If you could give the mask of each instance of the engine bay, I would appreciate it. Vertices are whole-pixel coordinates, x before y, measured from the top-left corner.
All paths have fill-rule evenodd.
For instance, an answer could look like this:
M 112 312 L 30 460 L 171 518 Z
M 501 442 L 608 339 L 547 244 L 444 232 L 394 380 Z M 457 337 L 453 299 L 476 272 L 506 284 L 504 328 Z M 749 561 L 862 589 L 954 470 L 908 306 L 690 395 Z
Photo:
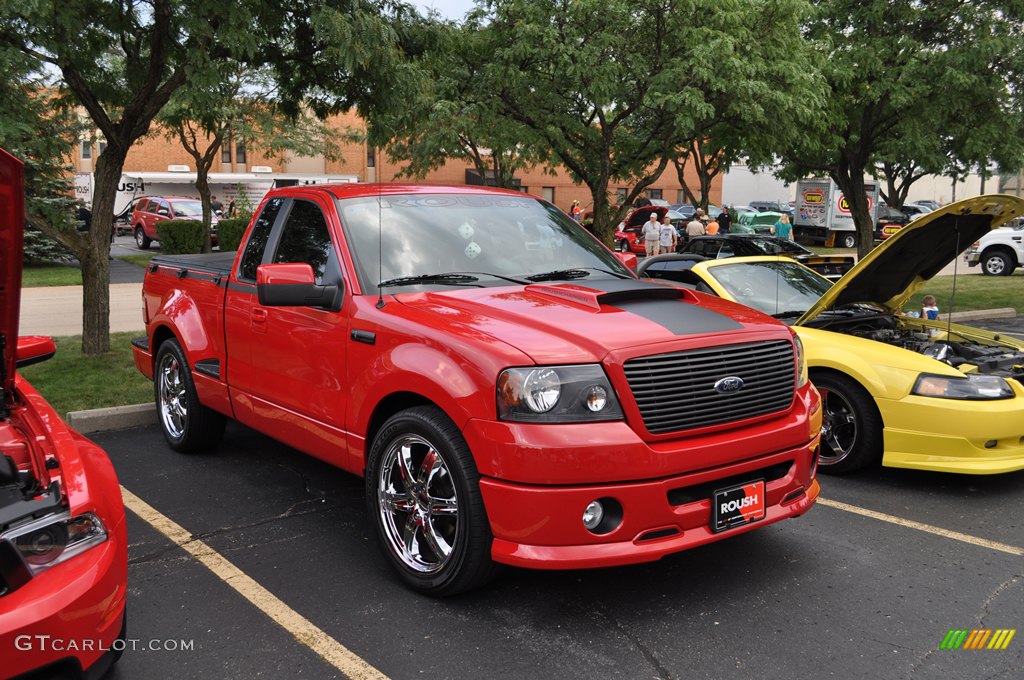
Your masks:
M 982 341 L 962 336 L 954 330 L 948 335 L 945 328 L 926 326 L 916 319 L 906 318 L 885 313 L 870 313 L 841 317 L 829 316 L 816 319 L 812 326 L 868 339 L 909 350 L 943 362 L 967 373 L 981 373 L 1016 379 L 1024 383 L 1024 351 L 997 341 Z

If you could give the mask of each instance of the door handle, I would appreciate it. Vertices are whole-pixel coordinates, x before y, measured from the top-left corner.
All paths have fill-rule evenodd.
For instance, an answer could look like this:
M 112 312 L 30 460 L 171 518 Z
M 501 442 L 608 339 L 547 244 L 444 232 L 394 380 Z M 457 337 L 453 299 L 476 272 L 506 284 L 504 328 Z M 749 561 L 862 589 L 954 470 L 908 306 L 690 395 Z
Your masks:
M 251 317 L 251 327 L 254 332 L 266 333 L 266 327 L 268 315 L 266 310 L 258 307 L 252 308 Z

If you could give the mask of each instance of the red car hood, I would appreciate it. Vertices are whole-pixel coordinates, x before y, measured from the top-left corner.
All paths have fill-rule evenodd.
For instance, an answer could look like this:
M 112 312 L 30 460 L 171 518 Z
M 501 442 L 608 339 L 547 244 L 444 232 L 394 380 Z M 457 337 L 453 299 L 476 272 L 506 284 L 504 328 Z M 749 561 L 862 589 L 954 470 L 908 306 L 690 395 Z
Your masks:
M 687 290 L 629 279 L 595 281 L 584 283 L 547 283 L 524 286 L 408 294 L 395 296 L 402 304 L 431 313 L 449 322 L 463 324 L 514 347 L 531 357 L 537 364 L 588 363 L 599 362 L 610 352 L 652 344 L 677 342 L 682 339 L 720 334 L 731 336 L 719 343 L 740 341 L 735 332 L 744 328 L 779 332 L 780 337 L 789 337 L 789 331 L 770 318 L 747 308 Z
M 4 406 L 9 406 L 13 397 L 21 286 L 24 224 L 23 163 L 0 148 L 0 347 L 2 354 L 0 390 Z

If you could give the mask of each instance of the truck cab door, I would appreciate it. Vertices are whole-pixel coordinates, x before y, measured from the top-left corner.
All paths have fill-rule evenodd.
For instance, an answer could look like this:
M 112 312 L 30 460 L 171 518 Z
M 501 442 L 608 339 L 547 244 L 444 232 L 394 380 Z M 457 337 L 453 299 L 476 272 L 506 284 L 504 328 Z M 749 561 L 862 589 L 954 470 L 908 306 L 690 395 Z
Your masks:
M 309 306 L 261 306 L 255 292 L 255 269 L 259 264 L 282 263 L 306 263 L 312 267 L 317 285 L 345 286 L 335 236 L 338 231 L 328 220 L 334 216 L 333 210 L 311 199 L 272 199 L 261 214 L 240 261 L 237 283 L 246 287 L 228 291 L 226 315 L 229 369 L 228 380 L 239 419 L 301 450 L 348 468 L 345 432 L 345 415 L 347 407 L 346 358 L 349 322 L 345 304 L 341 311 Z

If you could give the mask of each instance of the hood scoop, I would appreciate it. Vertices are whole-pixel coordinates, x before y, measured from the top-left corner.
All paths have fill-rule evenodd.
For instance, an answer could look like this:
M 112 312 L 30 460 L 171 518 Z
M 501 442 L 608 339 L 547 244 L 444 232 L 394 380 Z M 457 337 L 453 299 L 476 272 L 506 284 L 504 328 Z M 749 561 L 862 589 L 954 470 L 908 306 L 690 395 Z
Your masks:
M 586 285 L 565 283 L 551 284 L 531 284 L 525 287 L 527 292 L 555 298 L 561 301 L 574 303 L 598 312 L 603 305 L 615 305 L 625 302 L 655 300 L 676 299 L 697 302 L 696 297 L 684 289 L 629 279 L 596 282 Z

